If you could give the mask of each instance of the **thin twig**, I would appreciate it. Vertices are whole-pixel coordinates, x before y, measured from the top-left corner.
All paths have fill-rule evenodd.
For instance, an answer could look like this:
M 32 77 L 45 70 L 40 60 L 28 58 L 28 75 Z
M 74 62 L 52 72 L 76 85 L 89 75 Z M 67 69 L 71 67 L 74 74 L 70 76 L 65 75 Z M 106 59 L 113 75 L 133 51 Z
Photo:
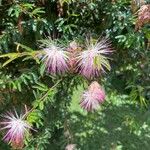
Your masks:
M 48 94 L 48 93 L 56 87 L 62 80 L 63 79 L 61 79 L 57 81 L 57 83 L 50 88 L 39 100 L 40 101 L 44 100 L 44 99 Z M 23 117 L 24 120 L 29 114 L 30 113 L 35 110 L 37 106 L 36 107 L 32 107 Z

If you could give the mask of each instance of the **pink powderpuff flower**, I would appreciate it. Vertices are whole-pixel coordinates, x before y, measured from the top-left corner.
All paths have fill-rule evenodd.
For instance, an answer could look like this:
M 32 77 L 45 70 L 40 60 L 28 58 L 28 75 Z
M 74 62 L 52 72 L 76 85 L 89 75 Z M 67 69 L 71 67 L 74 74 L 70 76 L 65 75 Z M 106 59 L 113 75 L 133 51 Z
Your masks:
M 73 41 L 69 44 L 69 48 L 68 46 L 67 50 L 69 53 L 69 61 L 68 59 L 69 69 L 72 74 L 73 73 L 76 71 L 77 60 L 77 56 L 79 52 L 81 49 L 75 41 Z
M 98 77 L 101 73 L 101 71 L 105 72 L 104 68 L 108 68 L 106 69 L 110 70 L 110 66 L 108 60 L 109 59 L 105 56 L 108 54 L 111 52 L 112 52 L 110 46 L 111 48 L 111 45 L 107 38 L 102 38 L 101 41 L 98 42 L 98 39 L 95 43 L 95 44 L 91 41 L 93 40 L 87 41 L 86 50 L 80 53 L 78 57 L 78 64 L 77 69 L 79 72 L 81 74 L 87 78 L 89 78 Z
M 97 109 L 100 104 L 104 101 L 105 97 L 105 93 L 101 86 L 100 86 L 98 82 L 94 81 L 95 82 L 92 82 L 87 91 L 84 92 L 83 95 L 81 102 L 80 101 L 80 106 L 84 109 L 88 111 L 91 111 Z
M 50 72 L 52 74 L 58 74 L 56 73 L 60 74 L 66 72 L 68 69 L 68 62 L 67 64 L 68 58 L 68 52 L 64 51 L 64 48 L 59 46 L 54 43 L 53 44 L 50 40 L 51 43 L 47 44 L 46 47 L 45 49 L 44 47 L 44 55 L 42 59 L 44 62 L 49 73 Z
M 138 16 L 136 24 L 135 28 L 136 26 L 136 30 L 141 28 L 144 24 L 150 23 L 150 4 L 146 4 L 148 5 L 142 5 L 138 11 Z
M 28 112 L 26 112 L 23 116 L 22 114 L 19 116 L 16 111 L 15 109 L 14 114 L 11 112 L 7 112 L 7 114 L 3 115 L 3 118 L 4 120 L 0 122 L 0 123 L 3 127 L 0 129 L 3 130 L 3 129 L 7 130 L 7 131 L 4 137 L 3 136 L 3 140 L 7 142 L 12 145 L 13 148 L 22 148 L 24 145 L 24 140 L 26 136 L 29 132 L 29 129 L 33 129 L 32 128 L 24 119 Z

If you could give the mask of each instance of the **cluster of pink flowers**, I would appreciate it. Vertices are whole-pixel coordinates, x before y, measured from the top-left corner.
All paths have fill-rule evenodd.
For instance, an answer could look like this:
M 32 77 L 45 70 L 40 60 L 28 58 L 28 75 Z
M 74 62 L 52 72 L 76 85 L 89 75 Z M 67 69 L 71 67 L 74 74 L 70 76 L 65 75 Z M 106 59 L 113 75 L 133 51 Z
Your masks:
M 19 116 L 15 109 L 14 112 L 15 113 L 10 112 L 6 112 L 8 113 L 2 116 L 3 117 L 3 121 L 0 122 L 0 125 L 4 127 L 1 128 L 1 130 L 6 130 L 6 133 L 4 137 L 3 138 L 6 142 L 10 143 L 14 149 L 19 149 L 23 148 L 24 144 L 24 140 L 29 133 L 29 130 L 32 129 L 31 125 L 24 119 L 26 115 L 29 112 L 26 112 L 26 113 L 22 115 L 21 113 Z
M 93 43 L 92 40 L 88 41 L 86 46 L 84 50 L 80 47 L 78 45 L 75 41 L 71 42 L 68 48 L 66 49 L 57 44 L 53 43 L 55 42 L 45 43 L 46 47 L 43 48 L 44 52 L 42 58 L 42 60 L 45 64 L 48 72 L 55 75 L 57 74 L 61 74 L 65 72 L 69 71 L 73 73 L 78 73 L 82 75 L 88 79 L 92 79 L 96 77 L 100 76 L 101 72 L 104 72 L 104 68 L 107 68 L 108 64 L 107 57 L 105 56 L 111 52 L 110 44 L 108 40 L 104 38 L 101 40 Z M 3 138 L 4 140 L 11 144 L 14 149 L 19 148 L 19 149 L 23 148 L 24 144 L 24 140 L 29 133 L 29 129 L 33 129 L 29 123 L 25 120 L 28 111 L 26 110 L 25 114 L 18 115 L 18 114 L 15 109 L 14 113 L 10 112 L 6 113 L 8 114 L 2 115 L 4 120 L 0 122 L 2 126 L 1 130 L 5 129 L 6 133 L 4 137 Z M 99 84 L 99 83 L 95 81 L 90 84 L 90 85 L 87 91 L 84 92 L 80 104 L 80 106 L 84 109 L 88 111 L 92 111 L 98 108 L 99 105 L 104 101 L 105 97 L 105 93 L 103 89 Z M 66 150 L 72 150 L 75 148 L 75 144 L 71 144 L 67 145 Z
M 69 44 L 68 48 L 62 48 L 62 46 L 58 46 L 55 42 L 55 45 L 54 42 L 48 44 L 47 43 L 45 48 L 44 49 L 44 55 L 42 59 L 44 62 L 46 66 L 48 72 L 52 74 L 60 74 L 69 71 L 72 73 L 78 73 L 88 79 L 93 79 L 100 76 L 102 74 L 101 73 L 105 72 L 105 69 L 110 69 L 110 67 L 107 56 L 112 52 L 111 45 L 108 39 L 106 38 L 102 38 L 101 40 L 97 40 L 93 41 L 92 39 L 86 41 L 86 46 L 82 48 L 74 41 Z M 100 104 L 104 101 L 105 97 L 105 93 L 101 86 L 95 81 L 96 82 L 92 82 L 87 91 L 84 92 L 80 104 L 82 108 L 88 111 L 91 111 L 97 109 Z
M 111 45 L 107 38 L 102 38 L 100 41 L 92 42 L 92 40 L 88 40 L 85 48 L 82 49 L 82 48 L 78 46 L 78 45 L 75 41 L 70 43 L 69 47 L 65 49 L 57 44 L 51 43 L 47 44 L 45 48 L 43 48 L 44 50 L 44 55 L 42 58 L 46 66 L 48 72 L 55 75 L 58 74 L 60 74 L 69 71 L 73 71 L 78 73 L 89 79 L 100 76 L 101 72 L 105 72 L 105 68 L 109 69 L 108 68 L 109 64 L 106 56 L 111 52 Z

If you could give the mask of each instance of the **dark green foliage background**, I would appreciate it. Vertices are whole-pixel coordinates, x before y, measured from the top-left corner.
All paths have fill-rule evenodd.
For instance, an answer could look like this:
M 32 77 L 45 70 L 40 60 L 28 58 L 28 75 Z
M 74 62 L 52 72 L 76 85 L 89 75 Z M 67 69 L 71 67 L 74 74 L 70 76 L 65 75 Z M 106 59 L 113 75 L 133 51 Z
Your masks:
M 87 35 L 96 38 L 103 36 L 109 37 L 112 42 L 112 46 L 114 50 L 110 61 L 112 70 L 105 75 L 100 79 L 105 88 L 107 97 L 105 102 L 99 111 L 93 114 L 82 111 L 78 105 L 82 91 L 87 87 L 87 81 L 83 77 L 68 73 L 67 75 L 54 77 L 44 71 L 42 64 L 38 63 L 31 59 L 25 61 L 21 58 L 16 59 L 3 67 L 3 63 L 6 62 L 7 58 L 0 58 L 0 114 L 15 107 L 19 112 L 25 103 L 30 108 L 35 108 L 29 115 L 28 120 L 38 132 L 33 132 L 25 141 L 25 150 L 63 150 L 68 143 L 75 143 L 78 150 L 97 150 L 101 149 L 108 150 L 131 150 L 137 150 L 143 148 L 143 150 L 148 150 L 150 145 L 150 122 L 149 117 L 150 85 L 150 25 L 146 24 L 139 31 L 135 30 L 135 25 L 137 17 L 137 13 L 132 10 L 131 0 L 119 0 L 115 1 L 107 0 L 64 0 L 60 1 L 50 0 L 0 0 L 0 55 L 15 52 L 25 52 L 30 50 L 39 51 L 38 41 L 49 36 L 53 39 L 57 39 L 66 45 L 72 40 L 76 40 L 82 43 Z M 0 143 L 0 149 L 11 149 L 1 140 Z M 24 45 L 28 47 L 21 46 L 18 51 L 16 42 Z M 1 139 L 5 133 L 1 132 Z M 51 86 L 55 86 L 52 91 Z

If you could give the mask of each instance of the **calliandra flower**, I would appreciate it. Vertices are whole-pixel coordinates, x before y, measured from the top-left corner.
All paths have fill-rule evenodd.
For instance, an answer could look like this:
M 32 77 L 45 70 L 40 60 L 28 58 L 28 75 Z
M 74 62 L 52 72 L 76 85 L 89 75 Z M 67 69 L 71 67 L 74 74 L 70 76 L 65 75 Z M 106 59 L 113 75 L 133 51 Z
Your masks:
M 21 114 L 19 115 L 16 111 L 15 109 L 14 113 L 10 112 L 7 112 L 7 114 L 3 115 L 3 121 L 0 122 L 0 123 L 3 127 L 0 129 L 2 130 L 6 129 L 6 133 L 4 137 L 3 136 L 3 140 L 7 142 L 12 145 L 13 148 L 22 148 L 24 145 L 24 141 L 25 137 L 29 134 L 29 129 L 33 129 L 31 127 L 24 118 L 25 118 L 25 117 L 28 112 L 24 113 L 26 114 Z
M 45 45 L 47 47 L 43 49 L 44 51 L 44 55 L 42 59 L 44 62 L 49 73 L 50 72 L 52 74 L 58 74 L 56 73 L 60 74 L 66 72 L 68 69 L 68 62 L 67 64 L 68 58 L 68 52 L 64 50 L 64 47 L 62 47 L 59 45 L 55 43 L 50 40 L 48 41 L 41 46 Z
M 84 109 L 88 111 L 91 111 L 97 109 L 100 104 L 104 101 L 105 97 L 105 93 L 101 86 L 100 86 L 98 82 L 94 81 L 95 82 L 92 82 L 87 91 L 84 92 L 83 95 L 81 102 L 80 101 L 80 106 Z
M 65 149 L 66 150 L 75 150 L 76 144 L 68 144 Z
M 136 24 L 136 30 L 141 28 L 144 24 L 150 23 L 150 4 L 146 4 L 148 5 L 142 5 L 139 10 L 138 13 L 138 18 Z
M 101 73 L 104 72 L 105 72 L 105 68 L 109 70 L 110 70 L 110 66 L 108 60 L 109 59 L 105 56 L 107 55 L 111 52 L 112 52 L 110 47 L 111 45 L 107 38 L 102 38 L 99 42 L 97 39 L 95 43 L 92 42 L 92 40 L 87 41 L 86 50 L 81 52 L 78 57 L 78 64 L 77 68 L 78 72 L 87 78 L 92 78 L 100 76 Z
M 69 66 L 69 69 L 72 73 L 75 72 L 76 67 L 77 63 L 77 58 L 76 58 L 78 54 L 81 49 L 75 41 L 72 41 L 69 45 L 68 49 L 67 50 L 69 53 L 69 58 L 68 62 Z

